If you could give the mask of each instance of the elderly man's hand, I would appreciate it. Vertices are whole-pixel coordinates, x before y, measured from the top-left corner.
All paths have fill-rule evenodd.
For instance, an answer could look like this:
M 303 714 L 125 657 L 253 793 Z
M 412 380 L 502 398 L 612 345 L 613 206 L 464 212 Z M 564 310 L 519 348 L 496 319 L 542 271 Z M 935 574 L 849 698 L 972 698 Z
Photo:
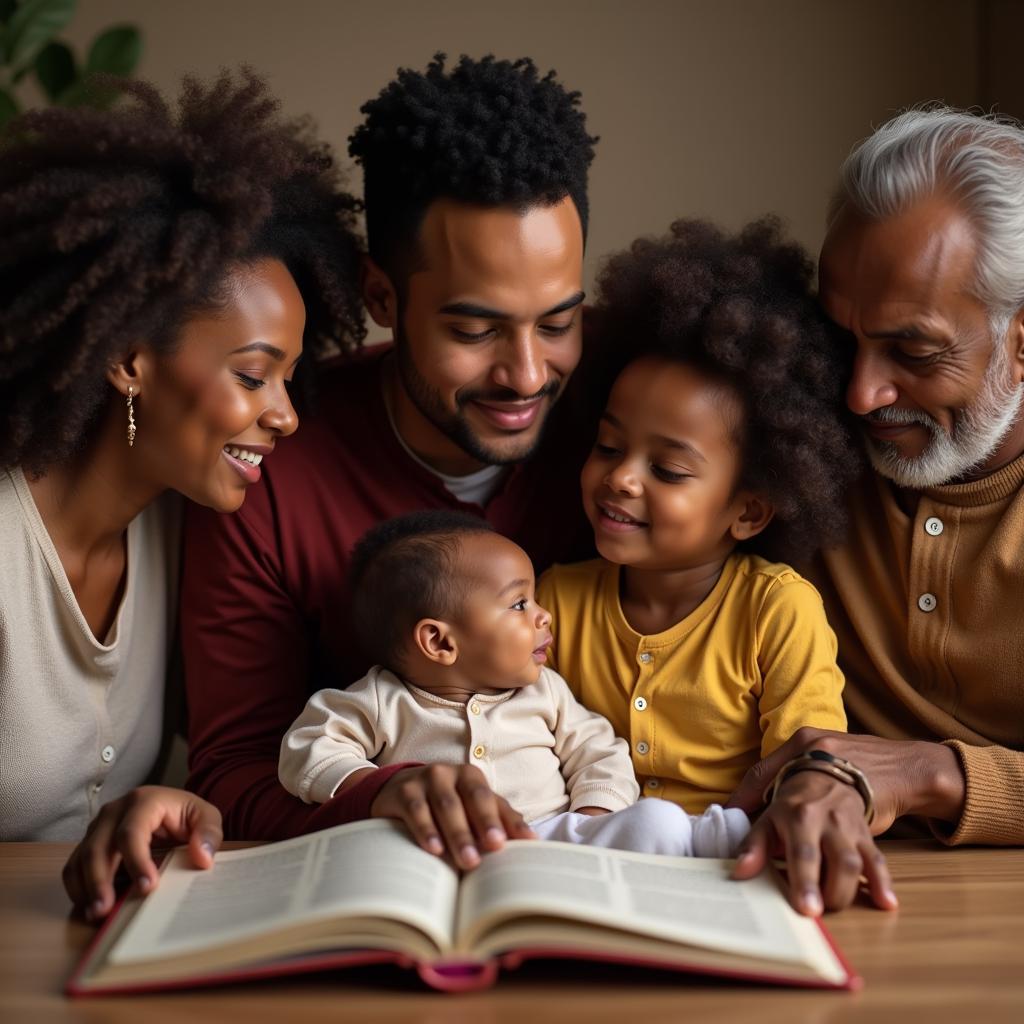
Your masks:
M 851 762 L 866 775 L 875 795 L 875 814 L 870 830 L 865 823 L 863 802 L 855 789 L 820 772 L 806 771 L 791 776 L 779 790 L 775 800 L 755 824 L 745 842 L 734 875 L 738 878 L 748 878 L 762 870 L 772 855 L 783 855 L 787 862 L 791 902 L 800 912 L 813 915 L 847 906 L 855 898 L 861 875 L 866 877 L 871 898 L 878 907 L 893 908 L 896 904 L 885 862 L 870 837 L 886 830 L 899 817 L 910 813 L 952 822 L 959 818 L 964 801 L 964 781 L 955 751 L 939 744 L 914 741 L 891 741 L 864 735 L 854 735 L 803 728 L 774 753 L 750 769 L 729 803 L 754 815 L 763 805 L 763 793 L 784 765 L 806 750 L 819 749 Z

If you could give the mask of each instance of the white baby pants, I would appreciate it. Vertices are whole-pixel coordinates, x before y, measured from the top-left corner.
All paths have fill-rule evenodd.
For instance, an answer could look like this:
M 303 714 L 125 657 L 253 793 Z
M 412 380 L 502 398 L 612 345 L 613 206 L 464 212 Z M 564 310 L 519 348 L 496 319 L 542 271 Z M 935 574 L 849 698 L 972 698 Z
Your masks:
M 644 798 L 628 808 L 602 815 L 591 816 L 569 811 L 530 824 L 539 838 L 644 853 L 680 856 L 715 857 L 734 857 L 741 841 L 749 830 L 749 820 L 742 810 L 712 804 L 702 815 L 689 815 L 676 804 L 656 798 Z

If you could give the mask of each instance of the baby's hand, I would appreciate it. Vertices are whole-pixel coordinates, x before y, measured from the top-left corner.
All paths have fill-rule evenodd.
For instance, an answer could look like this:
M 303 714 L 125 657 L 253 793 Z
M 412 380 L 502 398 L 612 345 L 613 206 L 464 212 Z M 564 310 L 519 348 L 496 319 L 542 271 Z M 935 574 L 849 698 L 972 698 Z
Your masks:
M 480 848 L 485 852 L 501 849 L 507 839 L 531 839 L 536 837 L 521 815 L 490 789 L 481 771 L 472 765 L 435 764 L 407 769 L 396 773 L 380 790 L 371 807 L 371 816 L 396 818 L 402 821 L 422 849 L 440 856 L 448 849 L 457 865 L 465 871 L 480 864 Z
M 595 806 L 585 806 L 576 809 L 574 813 L 584 814 L 590 816 L 596 816 L 611 813 L 608 809 Z

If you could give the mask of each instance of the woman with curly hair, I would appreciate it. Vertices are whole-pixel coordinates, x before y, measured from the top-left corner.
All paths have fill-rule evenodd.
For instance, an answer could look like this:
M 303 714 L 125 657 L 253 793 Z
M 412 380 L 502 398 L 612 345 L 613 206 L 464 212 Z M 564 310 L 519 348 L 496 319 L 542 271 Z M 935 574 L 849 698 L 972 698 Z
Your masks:
M 261 477 L 260 463 L 298 424 L 288 390 L 299 358 L 362 340 L 361 303 L 355 286 L 360 248 L 354 229 L 355 201 L 341 189 L 329 153 L 299 126 L 282 122 L 262 80 L 245 70 L 239 77 L 225 72 L 208 87 L 186 78 L 176 112 L 146 83 L 122 83 L 131 103 L 115 110 L 56 109 L 30 113 L 11 125 L 0 146 L 0 543 L 3 585 L 0 589 L 0 840 L 78 840 L 102 804 L 116 803 L 155 833 L 191 843 L 197 863 L 205 865 L 219 840 L 219 814 L 202 800 L 170 789 L 135 789 L 151 775 L 175 723 L 164 707 L 165 678 L 173 642 L 178 573 L 179 495 L 223 513 L 234 512 Z M 65 872 L 69 893 L 101 914 L 112 900 L 110 880 L 121 856 L 151 868 L 147 850 L 118 850 L 110 819 Z
M 644 795 L 671 800 L 693 815 L 729 799 L 747 769 L 805 725 L 845 730 L 841 673 L 836 664 L 836 642 L 815 589 L 787 565 L 770 559 L 808 557 L 818 544 L 836 539 L 843 522 L 841 499 L 859 464 L 840 413 L 844 368 L 810 290 L 812 267 L 798 246 L 782 241 L 776 222 L 766 218 L 731 238 L 704 222 L 679 221 L 662 241 L 643 240 L 608 262 L 601 276 L 596 326 L 618 370 L 600 421 L 595 445 L 581 475 L 583 501 L 602 560 L 551 568 L 538 584 L 537 601 L 553 613 L 553 667 L 570 681 L 583 705 L 606 716 L 629 744 Z

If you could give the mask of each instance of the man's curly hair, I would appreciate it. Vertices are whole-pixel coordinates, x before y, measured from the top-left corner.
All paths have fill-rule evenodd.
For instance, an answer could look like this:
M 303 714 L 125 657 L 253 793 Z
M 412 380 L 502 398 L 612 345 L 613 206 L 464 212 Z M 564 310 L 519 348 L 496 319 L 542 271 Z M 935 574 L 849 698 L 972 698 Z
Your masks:
M 10 123 L 0 144 L 0 467 L 20 465 L 35 472 L 69 457 L 87 438 L 109 396 L 106 367 L 140 338 L 159 350 L 171 348 L 189 315 L 224 302 L 223 288 L 232 269 L 265 257 L 282 259 L 293 275 L 307 307 L 305 342 L 310 357 L 328 349 L 357 347 L 365 334 L 357 283 L 360 242 L 354 230 L 357 201 L 343 190 L 329 150 L 311 138 L 306 124 L 283 122 L 263 80 L 244 67 L 238 76 L 225 71 L 208 86 L 186 77 L 175 113 L 152 85 L 115 79 L 102 84 L 125 92 L 132 102 L 110 111 L 56 108 L 29 113 Z
M 451 70 L 445 68 L 446 55 L 438 53 L 424 72 L 403 68 L 379 95 L 360 108 L 367 118 L 349 139 L 349 154 L 363 166 L 367 235 L 370 256 L 398 283 L 416 266 L 416 237 L 427 207 L 439 197 L 492 206 L 553 204 L 570 195 L 579 214 L 585 237 L 588 220 L 587 177 L 597 139 L 587 134 L 578 92 L 565 90 L 552 70 L 542 77 L 532 59 L 498 60 L 491 55 L 475 61 L 464 55 Z
M 617 373 L 635 359 L 650 355 L 684 363 L 728 386 L 741 400 L 744 415 L 739 436 L 742 469 L 738 485 L 764 493 L 774 505 L 775 517 L 767 529 L 743 547 L 781 561 L 807 557 L 820 545 L 840 541 L 845 521 L 843 506 L 844 491 L 860 469 L 860 457 L 842 399 L 849 366 L 846 349 L 817 305 L 811 286 L 814 267 L 799 245 L 784 239 L 777 219 L 766 216 L 730 237 L 709 223 L 697 220 L 677 220 L 663 239 L 640 239 L 628 250 L 610 258 L 601 269 L 595 319 L 603 358 L 602 382 L 608 390 Z

